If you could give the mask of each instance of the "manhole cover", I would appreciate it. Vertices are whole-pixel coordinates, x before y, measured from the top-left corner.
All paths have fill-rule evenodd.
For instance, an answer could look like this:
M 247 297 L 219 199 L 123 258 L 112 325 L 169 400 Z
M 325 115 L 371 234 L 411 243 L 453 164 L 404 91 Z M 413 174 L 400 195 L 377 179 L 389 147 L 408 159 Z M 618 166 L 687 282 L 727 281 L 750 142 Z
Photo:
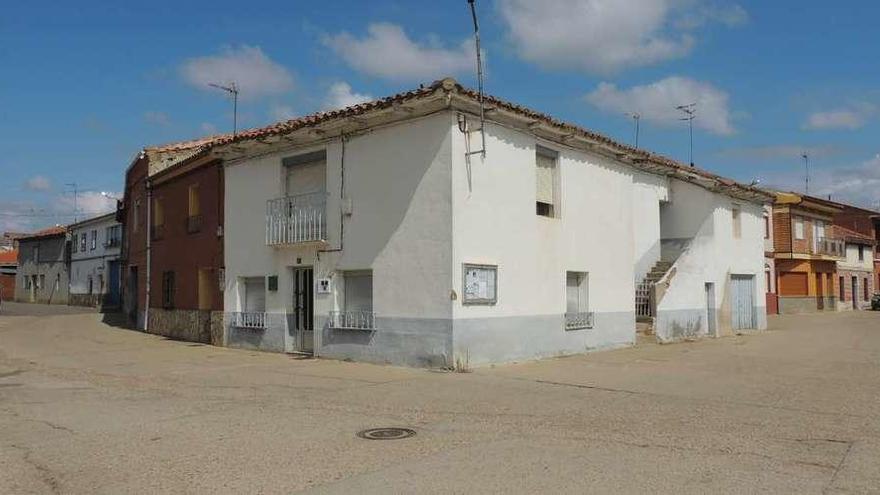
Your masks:
M 364 439 L 375 440 L 393 440 L 407 438 L 415 435 L 416 433 L 413 429 L 403 428 L 389 427 L 391 428 L 376 428 L 364 430 L 357 433 L 357 436 Z

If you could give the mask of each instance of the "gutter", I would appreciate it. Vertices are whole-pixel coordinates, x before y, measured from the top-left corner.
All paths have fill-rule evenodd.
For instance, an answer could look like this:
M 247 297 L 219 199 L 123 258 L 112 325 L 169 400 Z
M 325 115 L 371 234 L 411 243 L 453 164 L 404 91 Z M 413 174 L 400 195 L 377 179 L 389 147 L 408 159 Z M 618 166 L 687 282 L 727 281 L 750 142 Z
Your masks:
M 149 327 L 149 317 L 151 293 L 151 239 L 152 235 L 151 226 L 151 217 L 152 199 L 151 182 L 149 178 L 145 178 L 146 196 L 146 224 L 145 228 L 146 240 L 146 274 L 145 281 L 146 285 L 145 290 L 144 325 L 144 331 L 148 333 Z

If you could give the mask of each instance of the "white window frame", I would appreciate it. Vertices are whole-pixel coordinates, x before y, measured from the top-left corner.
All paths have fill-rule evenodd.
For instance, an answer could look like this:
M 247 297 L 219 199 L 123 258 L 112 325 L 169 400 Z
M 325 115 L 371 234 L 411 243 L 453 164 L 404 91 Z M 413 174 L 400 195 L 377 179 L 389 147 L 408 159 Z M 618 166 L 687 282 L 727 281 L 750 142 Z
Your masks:
M 795 240 L 805 240 L 805 235 L 804 224 L 805 226 L 804 218 L 800 216 L 795 216 L 794 221 L 794 236 Z
M 462 305 L 493 305 L 497 304 L 498 298 L 498 265 L 464 263 L 462 266 Z M 468 273 L 469 270 L 482 270 L 491 271 L 493 283 L 493 292 L 492 297 L 486 298 L 472 297 L 468 297 L 467 283 Z

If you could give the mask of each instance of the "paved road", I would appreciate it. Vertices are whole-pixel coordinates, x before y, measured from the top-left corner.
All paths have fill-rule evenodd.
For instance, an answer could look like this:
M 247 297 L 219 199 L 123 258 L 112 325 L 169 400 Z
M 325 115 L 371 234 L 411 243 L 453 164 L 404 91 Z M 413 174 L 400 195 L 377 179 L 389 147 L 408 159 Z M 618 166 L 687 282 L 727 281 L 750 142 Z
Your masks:
M 878 493 L 880 484 L 880 312 L 776 318 L 766 333 L 687 344 L 641 346 L 630 349 L 477 370 L 466 375 L 319 360 L 306 360 L 171 341 L 101 324 L 100 315 L 0 316 L 0 493 L 330 493 L 800 493 Z M 391 442 L 357 439 L 356 431 L 379 426 L 407 426 L 418 431 L 415 437 Z

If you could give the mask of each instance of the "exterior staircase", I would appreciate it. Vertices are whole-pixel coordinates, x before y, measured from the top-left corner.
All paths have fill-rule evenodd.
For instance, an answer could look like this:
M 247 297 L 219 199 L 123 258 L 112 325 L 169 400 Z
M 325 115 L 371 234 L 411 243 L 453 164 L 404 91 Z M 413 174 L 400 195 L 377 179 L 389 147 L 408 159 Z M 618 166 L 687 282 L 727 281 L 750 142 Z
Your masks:
M 653 333 L 653 323 L 656 311 L 654 297 L 654 286 L 669 270 L 672 266 L 674 262 L 664 261 L 658 261 L 646 275 L 642 281 L 636 286 L 635 299 L 635 304 L 637 328 L 637 333 L 643 334 L 647 335 Z

